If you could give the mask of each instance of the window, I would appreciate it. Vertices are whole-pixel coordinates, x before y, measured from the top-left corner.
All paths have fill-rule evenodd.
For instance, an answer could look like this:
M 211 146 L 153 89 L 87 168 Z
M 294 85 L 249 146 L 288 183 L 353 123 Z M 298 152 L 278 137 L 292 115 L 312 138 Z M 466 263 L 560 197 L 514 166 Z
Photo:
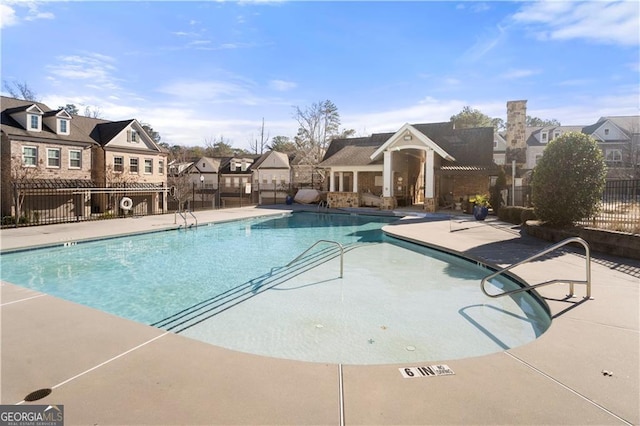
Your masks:
M 64 133 L 64 134 L 68 133 L 68 120 L 64 119 L 60 119 L 59 121 L 60 133 Z
M 124 158 L 122 157 L 114 157 L 114 168 L 113 166 L 114 172 L 120 172 L 120 173 L 124 171 Z
M 153 172 L 153 160 L 151 159 L 145 159 L 145 166 L 144 164 L 145 170 L 145 174 L 152 174 Z
M 234 177 L 233 180 L 233 185 L 235 188 L 239 188 L 240 184 L 240 179 L 238 177 Z
M 609 165 L 619 165 L 622 161 L 622 151 L 619 149 L 608 149 L 605 153 L 605 162 Z
M 561 132 L 559 131 L 555 131 L 554 134 L 554 139 L 559 137 L 561 134 Z
M 37 115 L 30 114 L 30 129 L 33 130 L 39 130 L 40 128 L 40 117 Z
M 547 142 L 548 134 L 547 132 L 542 132 L 541 135 L 541 140 L 543 143 Z
M 231 178 L 229 177 L 225 177 L 225 187 L 229 188 L 230 186 L 231 188 Z
M 80 169 L 82 165 L 81 162 L 81 151 L 79 150 L 70 150 L 69 153 L 69 168 L 72 169 Z
M 162 160 L 161 159 L 158 163 L 158 174 L 162 175 L 163 173 L 164 175 L 164 161 Z
M 236 165 L 235 161 L 232 161 L 230 164 L 230 170 L 232 171 L 236 171 Z
M 139 173 L 139 163 L 138 158 L 130 158 L 130 166 L 129 164 L 130 169 L 130 173 Z
M 536 154 L 535 159 L 535 164 L 536 166 L 540 163 L 539 162 L 543 156 L 543 154 Z
M 60 167 L 60 149 L 47 149 L 47 167 L 58 168 Z
M 23 165 L 31 167 L 33 167 L 37 166 L 37 148 L 33 147 L 23 147 L 22 152 Z
M 607 136 L 609 135 L 609 130 L 610 129 L 606 128 L 604 130 L 604 135 Z

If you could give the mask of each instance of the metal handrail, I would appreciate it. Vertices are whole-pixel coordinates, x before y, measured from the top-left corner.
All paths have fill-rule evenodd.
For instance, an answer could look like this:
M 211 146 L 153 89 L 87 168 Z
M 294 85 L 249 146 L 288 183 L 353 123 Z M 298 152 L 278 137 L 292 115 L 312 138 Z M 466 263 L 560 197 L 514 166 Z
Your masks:
M 582 281 L 573 280 L 569 281 L 570 287 L 570 292 L 569 296 L 574 296 L 574 283 L 586 285 L 586 299 L 591 299 L 591 272 L 590 268 L 591 262 L 590 249 L 588 243 L 580 237 L 570 237 L 538 253 L 508 267 L 502 269 L 483 278 L 481 282 L 481 288 L 484 294 L 490 297 L 495 298 L 525 291 L 529 291 L 538 287 L 558 283 L 567 282 L 567 280 L 552 280 L 537 284 L 497 294 L 489 294 L 485 288 L 485 283 L 489 280 L 516 267 L 529 262 L 557 249 L 565 245 L 576 242 L 581 244 L 585 248 L 586 260 L 586 280 Z
M 344 250 L 343 246 L 339 242 L 330 240 L 318 240 L 301 254 L 287 264 L 286 267 L 288 267 L 297 261 L 317 245 L 321 243 L 325 243 L 334 244 L 338 246 L 340 250 L 340 278 L 344 277 L 343 276 L 343 262 Z
M 186 214 L 183 215 L 182 211 L 177 210 L 174 214 L 174 224 L 178 223 L 177 222 L 177 215 L 179 214 L 183 220 L 185 229 L 187 229 L 187 218 Z M 185 210 L 184 212 L 189 214 L 194 218 L 196 227 L 198 226 L 198 222 L 197 219 L 193 213 L 189 210 Z

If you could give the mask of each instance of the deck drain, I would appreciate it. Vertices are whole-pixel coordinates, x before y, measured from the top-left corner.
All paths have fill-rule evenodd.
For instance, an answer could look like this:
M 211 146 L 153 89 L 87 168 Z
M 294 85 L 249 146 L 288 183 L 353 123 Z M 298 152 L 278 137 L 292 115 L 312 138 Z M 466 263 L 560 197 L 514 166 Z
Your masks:
M 32 392 L 27 395 L 24 399 L 24 401 L 28 401 L 27 402 L 39 400 L 46 397 L 47 396 L 52 393 L 52 389 L 47 388 L 43 388 Z
M 406 347 L 407 352 L 408 351 L 415 351 L 416 347 L 415 349 L 415 346 L 410 346 L 412 345 Z

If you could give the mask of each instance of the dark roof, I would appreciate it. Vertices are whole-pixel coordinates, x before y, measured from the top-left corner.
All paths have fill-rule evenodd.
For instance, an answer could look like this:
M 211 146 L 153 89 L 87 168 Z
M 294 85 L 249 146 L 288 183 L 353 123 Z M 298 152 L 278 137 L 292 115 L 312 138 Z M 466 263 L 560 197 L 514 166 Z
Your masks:
M 455 129 L 450 121 L 440 123 L 424 123 L 411 125 L 417 130 L 422 133 L 456 159 L 455 165 L 466 165 L 491 168 L 493 164 L 493 135 L 494 129 L 490 127 L 483 128 Z M 319 165 L 328 167 L 337 165 L 350 166 L 357 166 L 375 164 L 381 164 L 383 160 L 379 159 L 373 161 L 369 158 L 373 153 L 392 137 L 396 132 L 374 134 L 368 137 L 337 139 L 333 140 L 329 146 L 323 160 Z

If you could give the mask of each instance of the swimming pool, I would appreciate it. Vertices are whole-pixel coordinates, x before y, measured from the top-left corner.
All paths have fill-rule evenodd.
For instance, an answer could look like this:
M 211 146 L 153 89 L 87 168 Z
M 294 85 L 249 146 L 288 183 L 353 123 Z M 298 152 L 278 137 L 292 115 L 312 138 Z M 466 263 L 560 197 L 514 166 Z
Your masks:
M 381 227 L 397 219 L 371 216 L 296 213 L 277 217 L 239 221 L 200 227 L 196 230 L 163 232 L 1 255 L 2 280 L 34 289 L 140 322 L 171 330 L 180 334 L 231 349 L 263 355 L 308 361 L 353 364 L 377 364 L 462 358 L 496 352 L 532 341 L 548 328 L 551 319 L 537 300 L 526 294 L 488 300 L 479 289 L 479 280 L 489 272 L 468 261 L 424 247 L 384 236 Z M 290 269 L 283 266 L 319 239 L 337 240 L 347 248 L 344 257 L 344 278 L 339 278 L 339 258 L 333 246 L 320 246 Z M 500 287 L 515 288 L 516 283 L 503 279 L 491 283 Z

